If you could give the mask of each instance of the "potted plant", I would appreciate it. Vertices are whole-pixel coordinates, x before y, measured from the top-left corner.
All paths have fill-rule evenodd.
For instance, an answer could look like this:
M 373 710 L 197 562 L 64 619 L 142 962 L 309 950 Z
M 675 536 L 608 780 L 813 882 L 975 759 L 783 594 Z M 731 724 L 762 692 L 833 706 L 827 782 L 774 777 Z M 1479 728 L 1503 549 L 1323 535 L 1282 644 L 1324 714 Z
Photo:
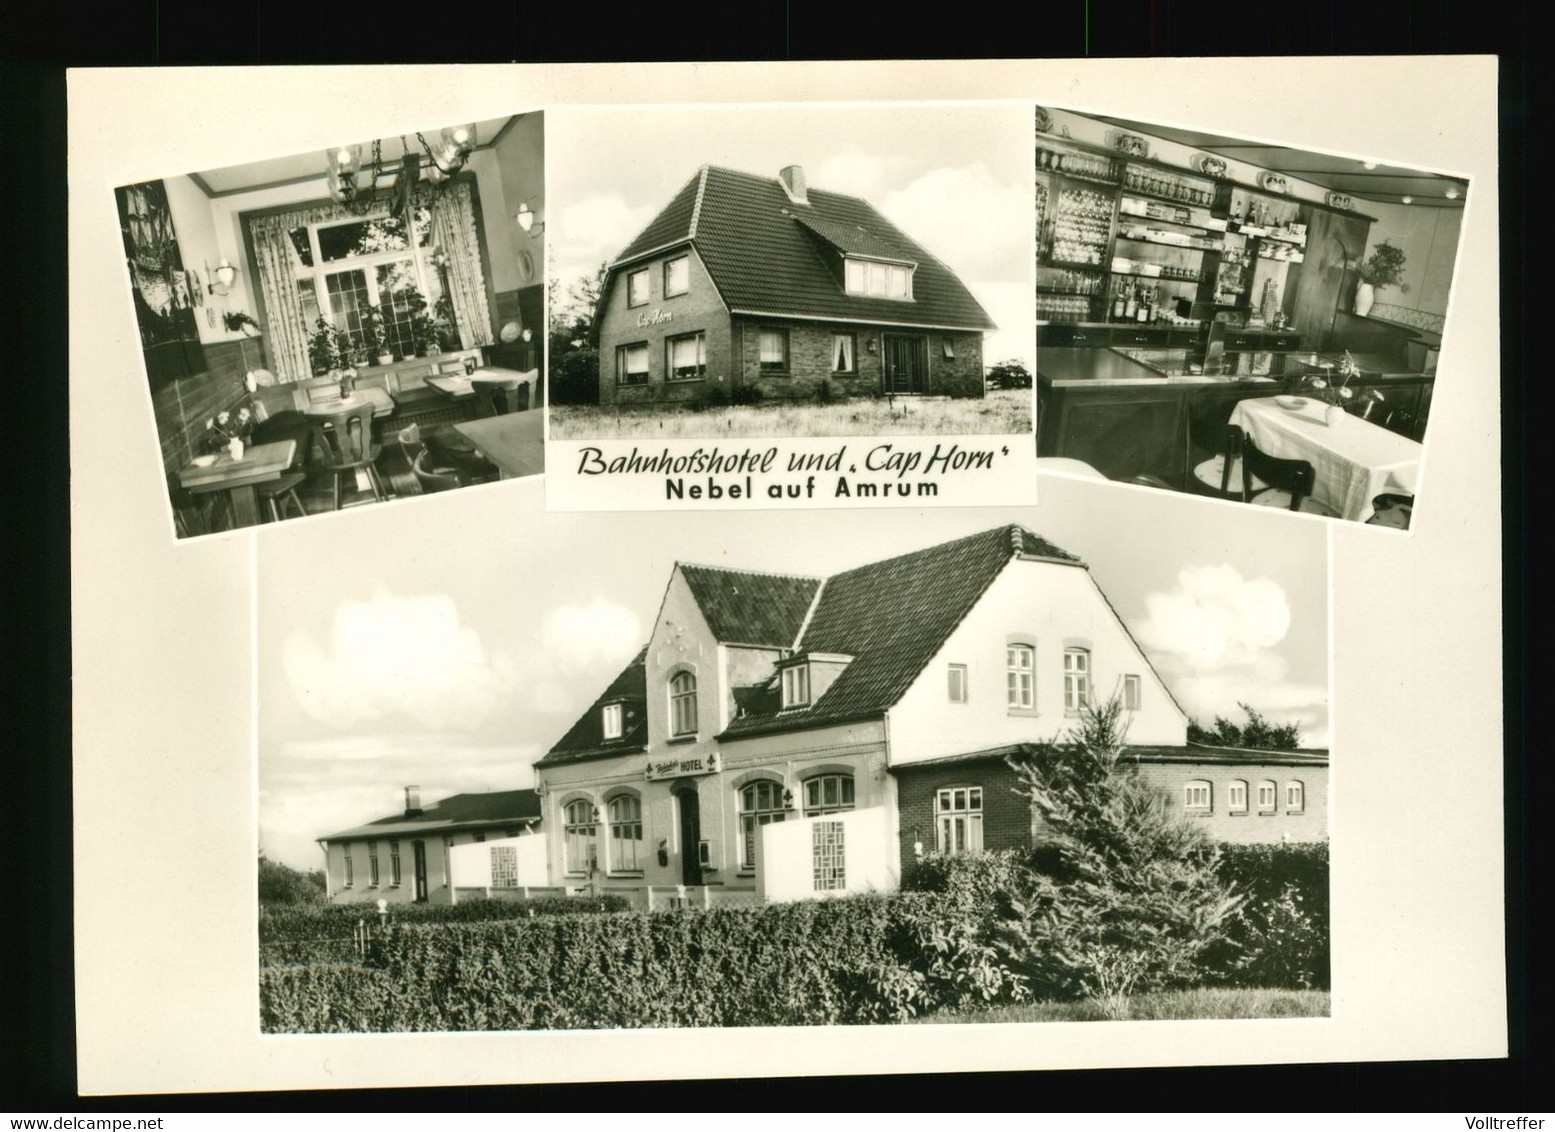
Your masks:
M 222 317 L 226 329 L 230 332 L 242 331 L 246 336 L 251 337 L 261 333 L 261 328 L 255 319 L 244 311 L 230 311 L 224 313 Z
M 340 342 L 342 336 L 324 316 L 320 315 L 316 320 L 314 332 L 310 335 L 308 349 L 314 375 L 324 375 L 341 368 L 343 364 Z
M 451 297 L 445 294 L 438 299 L 435 309 L 435 325 L 440 341 L 441 349 L 449 351 L 454 351 L 464 348 L 458 328 L 458 323 Z
M 389 365 L 395 360 L 389 345 L 386 325 L 380 305 L 371 305 L 366 308 L 363 321 L 363 325 L 370 349 L 379 365 Z
M 1362 262 L 1358 270 L 1360 281 L 1357 286 L 1354 302 L 1354 314 L 1365 318 L 1375 300 L 1375 287 L 1395 286 L 1404 294 L 1411 289 L 1402 279 L 1406 253 L 1388 240 L 1384 240 L 1374 248 L 1371 256 Z

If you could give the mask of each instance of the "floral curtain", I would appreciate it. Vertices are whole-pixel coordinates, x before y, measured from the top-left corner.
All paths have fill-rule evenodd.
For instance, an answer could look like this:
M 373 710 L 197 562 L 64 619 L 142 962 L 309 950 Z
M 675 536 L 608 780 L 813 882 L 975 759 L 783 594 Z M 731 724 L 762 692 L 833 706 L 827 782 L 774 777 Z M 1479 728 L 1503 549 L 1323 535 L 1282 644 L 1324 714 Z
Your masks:
M 443 282 L 452 305 L 463 348 L 494 343 L 470 187 L 467 182 L 457 181 L 444 191 L 433 211 L 433 242 L 443 250 L 448 260 Z

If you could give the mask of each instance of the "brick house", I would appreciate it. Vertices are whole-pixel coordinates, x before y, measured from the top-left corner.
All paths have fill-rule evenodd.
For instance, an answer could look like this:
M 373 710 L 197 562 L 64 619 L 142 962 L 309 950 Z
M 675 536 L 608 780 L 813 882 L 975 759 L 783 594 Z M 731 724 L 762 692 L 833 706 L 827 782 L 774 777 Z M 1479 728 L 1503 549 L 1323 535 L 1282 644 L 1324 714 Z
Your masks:
M 455 903 L 452 852 L 459 845 L 534 836 L 540 817 L 540 800 L 533 789 L 453 795 L 422 809 L 418 788 L 407 787 L 403 811 L 318 839 L 325 854 L 326 890 L 332 902 Z
M 1026 845 L 1041 832 L 1004 756 L 1066 733 L 1093 698 L 1122 697 L 1136 765 L 1216 836 L 1234 840 L 1320 840 L 1326 837 L 1327 753 L 1248 751 L 1188 745 L 1186 717 L 1080 559 L 1013 523 L 825 578 L 676 564 L 646 645 L 535 767 L 552 885 L 619 893 L 653 907 L 659 897 L 710 903 L 894 887 L 920 851 L 966 852 Z
M 788 166 L 775 178 L 704 165 L 608 268 L 596 317 L 602 405 L 693 400 L 716 391 L 732 398 L 738 390 L 758 390 L 764 398 L 814 399 L 824 384 L 837 396 L 874 393 L 983 396 L 982 335 L 995 324 L 951 270 L 861 199 L 808 187 L 802 167 Z

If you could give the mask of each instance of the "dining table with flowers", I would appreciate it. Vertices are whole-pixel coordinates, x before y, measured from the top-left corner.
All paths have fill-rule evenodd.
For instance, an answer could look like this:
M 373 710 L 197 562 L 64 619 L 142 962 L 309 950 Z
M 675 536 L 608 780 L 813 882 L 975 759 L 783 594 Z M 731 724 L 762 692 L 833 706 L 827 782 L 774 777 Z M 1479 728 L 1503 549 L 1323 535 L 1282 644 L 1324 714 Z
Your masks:
M 1422 445 L 1372 422 L 1364 414 L 1364 402 L 1379 395 L 1356 385 L 1363 373 L 1348 352 L 1340 362 L 1303 377 L 1292 393 L 1238 401 L 1228 423 L 1241 429 L 1262 453 L 1285 459 L 1300 459 L 1312 464 L 1316 476 L 1312 498 L 1340 518 L 1364 522 L 1374 515 L 1378 497 L 1414 497 L 1418 479 Z

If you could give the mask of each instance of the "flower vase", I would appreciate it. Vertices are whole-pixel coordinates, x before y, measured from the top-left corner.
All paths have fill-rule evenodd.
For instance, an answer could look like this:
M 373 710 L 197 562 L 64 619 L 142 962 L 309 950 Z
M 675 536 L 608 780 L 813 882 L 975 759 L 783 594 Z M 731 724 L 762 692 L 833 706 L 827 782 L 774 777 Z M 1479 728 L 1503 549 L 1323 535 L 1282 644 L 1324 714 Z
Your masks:
M 245 444 L 242 438 L 238 437 L 233 437 L 229 439 L 227 447 L 231 458 L 235 461 L 241 461 L 244 455 L 245 449 Z
M 1324 415 L 1324 424 L 1329 427 L 1333 427 L 1344 416 L 1344 410 L 1340 405 L 1334 404 L 1329 404 L 1325 406 Z
M 1373 284 L 1363 281 L 1357 285 L 1353 306 L 1353 311 L 1356 316 L 1363 317 L 1367 316 L 1375 301 L 1375 293 Z

